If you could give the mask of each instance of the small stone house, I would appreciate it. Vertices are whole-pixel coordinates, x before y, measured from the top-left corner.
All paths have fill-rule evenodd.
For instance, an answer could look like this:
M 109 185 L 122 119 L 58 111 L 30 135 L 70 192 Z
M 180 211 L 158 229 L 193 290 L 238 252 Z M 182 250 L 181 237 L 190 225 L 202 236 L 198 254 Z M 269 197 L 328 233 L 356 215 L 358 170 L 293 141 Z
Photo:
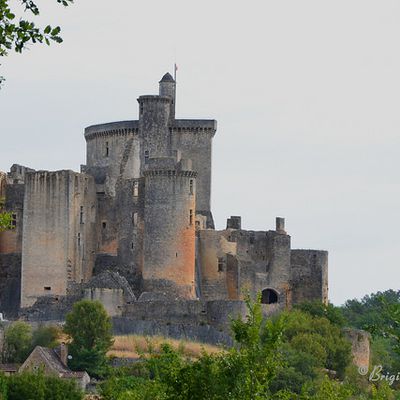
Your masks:
M 31 371 L 33 372 L 42 369 L 46 375 L 54 375 L 62 379 L 73 379 L 79 387 L 84 391 L 90 380 L 90 378 L 87 372 L 83 371 L 72 371 L 68 368 L 67 363 L 68 351 L 66 345 L 62 345 L 56 349 L 45 348 L 47 347 L 36 346 L 35 348 L 20 368 L 18 372 Z

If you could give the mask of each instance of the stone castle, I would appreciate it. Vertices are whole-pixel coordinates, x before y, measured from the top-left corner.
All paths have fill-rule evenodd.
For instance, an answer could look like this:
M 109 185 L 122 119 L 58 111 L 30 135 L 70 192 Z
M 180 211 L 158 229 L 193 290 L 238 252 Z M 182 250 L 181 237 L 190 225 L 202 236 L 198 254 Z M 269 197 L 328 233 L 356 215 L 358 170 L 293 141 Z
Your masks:
M 234 309 L 241 301 L 244 292 L 261 293 L 266 312 L 272 312 L 303 301 L 316 300 L 327 302 L 328 294 L 327 252 L 314 250 L 292 250 L 283 218 L 277 218 L 275 230 L 259 231 L 242 230 L 240 216 L 229 217 L 225 230 L 215 230 L 210 206 L 212 141 L 217 129 L 216 120 L 177 119 L 175 115 L 176 81 L 167 72 L 159 83 L 159 94 L 139 96 L 139 119 L 90 126 L 85 129 L 87 160 L 80 173 L 68 170 L 54 171 L 38 171 L 15 164 L 7 174 L 0 172 L 0 197 L 5 199 L 4 209 L 12 213 L 12 228 L 0 234 L 0 312 L 10 318 L 35 314 L 45 319 L 50 310 L 68 308 L 69 300 L 81 297 L 97 298 L 104 302 L 111 314 L 125 317 L 139 315 L 142 320 L 151 317 L 150 304 L 164 304 L 158 309 L 167 318 L 174 304 L 197 309 L 188 313 L 210 315 L 213 309 Z

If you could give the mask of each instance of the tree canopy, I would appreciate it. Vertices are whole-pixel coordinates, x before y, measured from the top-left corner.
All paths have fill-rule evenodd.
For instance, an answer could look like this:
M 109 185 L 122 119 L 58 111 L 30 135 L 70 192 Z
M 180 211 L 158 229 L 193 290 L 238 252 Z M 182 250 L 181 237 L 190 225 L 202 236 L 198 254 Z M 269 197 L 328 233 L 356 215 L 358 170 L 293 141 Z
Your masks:
M 106 368 L 107 362 L 106 354 L 113 342 L 111 319 L 101 303 L 97 301 L 82 300 L 74 304 L 72 311 L 66 315 L 66 323 L 63 330 L 71 337 L 72 341 L 69 346 L 69 351 L 72 358 L 69 361 L 69 366 L 75 370 L 84 370 L 93 376 L 101 376 Z

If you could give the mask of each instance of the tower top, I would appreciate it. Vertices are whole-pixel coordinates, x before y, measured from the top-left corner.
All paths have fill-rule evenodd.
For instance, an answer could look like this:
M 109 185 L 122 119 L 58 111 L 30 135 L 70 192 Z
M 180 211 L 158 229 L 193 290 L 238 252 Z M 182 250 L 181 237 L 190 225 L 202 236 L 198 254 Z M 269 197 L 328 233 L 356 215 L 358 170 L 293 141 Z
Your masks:
M 172 76 L 168 71 L 167 73 L 165 73 L 160 82 L 160 83 L 163 82 L 175 82 L 175 81 Z

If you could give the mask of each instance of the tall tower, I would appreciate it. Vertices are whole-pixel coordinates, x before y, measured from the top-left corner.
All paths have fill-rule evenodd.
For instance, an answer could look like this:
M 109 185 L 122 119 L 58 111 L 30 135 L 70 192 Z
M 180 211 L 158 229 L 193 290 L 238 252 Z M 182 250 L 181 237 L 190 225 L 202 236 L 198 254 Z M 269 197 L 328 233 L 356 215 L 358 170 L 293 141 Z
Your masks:
M 191 160 L 179 160 L 171 158 L 158 158 L 149 160 L 144 173 L 145 181 L 144 222 L 143 283 L 145 292 L 162 292 L 174 297 L 190 299 L 195 297 L 194 281 L 195 277 L 195 189 L 196 173 L 191 169 Z
M 172 101 L 171 104 L 170 115 L 170 119 L 172 122 L 175 118 L 175 114 L 176 92 L 176 83 L 171 74 L 167 72 L 162 78 L 160 82 L 159 83 L 159 95 L 162 96 L 166 96 L 170 97 Z

